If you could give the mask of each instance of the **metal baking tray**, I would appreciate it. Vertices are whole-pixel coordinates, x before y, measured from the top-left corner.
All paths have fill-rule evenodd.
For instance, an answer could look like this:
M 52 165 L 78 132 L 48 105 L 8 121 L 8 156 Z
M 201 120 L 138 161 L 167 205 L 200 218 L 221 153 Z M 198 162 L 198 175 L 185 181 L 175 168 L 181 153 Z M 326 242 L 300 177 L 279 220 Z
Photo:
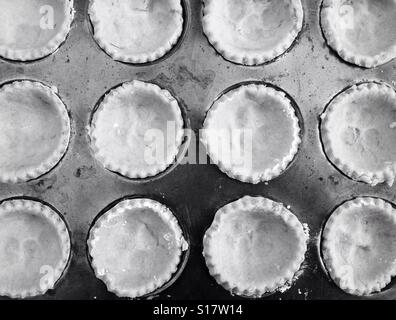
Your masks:
M 308 224 L 310 231 L 309 248 L 299 276 L 289 290 L 270 295 L 262 299 L 396 299 L 395 280 L 383 292 L 367 297 L 357 297 L 346 294 L 330 280 L 320 259 L 319 240 L 322 227 L 332 210 L 344 201 L 361 195 L 380 197 L 396 203 L 396 186 L 389 187 L 384 184 L 374 187 L 350 180 L 329 163 L 322 150 L 319 134 L 319 117 L 327 104 L 335 95 L 346 87 L 365 80 L 379 80 L 396 86 L 396 60 L 374 69 L 363 69 L 344 62 L 327 46 L 319 24 L 320 0 L 302 0 L 304 9 L 304 28 L 291 49 L 273 62 L 253 67 L 240 66 L 224 60 L 209 43 L 203 33 L 201 24 L 202 6 L 201 0 L 183 0 L 185 11 L 185 29 L 179 44 L 164 58 L 156 62 L 143 65 L 132 65 L 115 61 L 99 48 L 92 36 L 92 29 L 87 12 L 88 0 L 75 0 L 76 15 L 68 38 L 58 51 L 43 59 L 29 63 L 20 63 L 0 60 L 0 83 L 18 79 L 31 79 L 55 86 L 70 112 L 72 123 L 72 135 L 68 152 L 56 168 L 40 178 L 27 183 L 0 184 L 0 200 L 19 196 L 36 198 L 51 204 L 62 214 L 70 230 L 72 242 L 72 253 L 68 268 L 54 290 L 33 299 L 117 299 L 94 274 L 90 266 L 86 245 L 88 233 L 96 217 L 115 201 L 126 197 L 147 196 L 158 200 L 169 206 L 176 216 L 190 244 L 190 249 L 184 256 L 178 272 L 168 285 L 145 298 L 164 299 L 242 299 L 228 293 L 209 275 L 202 253 L 202 240 L 204 233 L 211 223 L 218 208 L 245 195 L 261 195 L 288 205 L 301 222 Z M 294 161 L 281 176 L 267 183 L 252 185 L 230 179 L 214 165 L 176 165 L 160 176 L 143 181 L 130 180 L 105 170 L 95 159 L 90 151 L 87 131 L 93 110 L 104 93 L 123 82 L 134 79 L 153 82 L 171 91 L 184 109 L 186 126 L 198 131 L 202 126 L 206 111 L 221 93 L 240 82 L 263 81 L 283 89 L 294 99 L 303 123 L 302 145 Z

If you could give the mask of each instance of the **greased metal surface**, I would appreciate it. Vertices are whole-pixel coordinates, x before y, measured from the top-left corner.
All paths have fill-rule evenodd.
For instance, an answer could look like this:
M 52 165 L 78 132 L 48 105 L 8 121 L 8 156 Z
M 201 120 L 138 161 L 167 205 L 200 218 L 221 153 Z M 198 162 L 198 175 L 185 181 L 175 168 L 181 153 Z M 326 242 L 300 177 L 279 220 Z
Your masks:
M 201 18 L 202 0 L 185 0 L 185 29 L 179 44 L 165 57 L 156 62 L 144 65 L 131 65 L 115 61 L 100 49 L 93 38 L 87 10 L 88 0 L 75 0 L 76 15 L 68 38 L 57 52 L 41 60 L 29 63 L 22 63 L 0 60 L 0 83 L 18 79 L 33 79 L 58 88 L 60 96 L 70 112 L 72 124 L 72 136 L 68 151 L 58 166 L 49 173 L 34 181 L 16 184 L 0 184 L 0 199 L 18 196 L 33 197 L 47 202 L 60 211 L 70 229 L 72 242 L 72 256 L 68 268 L 54 290 L 34 299 L 117 299 L 94 274 L 87 255 L 86 242 L 89 230 L 96 217 L 113 202 L 124 197 L 147 196 L 163 202 L 173 211 L 189 240 L 190 246 L 174 282 L 150 297 L 165 299 L 242 299 L 230 295 L 209 275 L 202 253 L 202 239 L 218 208 L 245 195 L 261 195 L 283 203 L 310 229 L 310 242 L 301 274 L 289 290 L 271 295 L 263 299 L 396 299 L 395 281 L 382 292 L 368 297 L 356 297 L 346 294 L 329 279 L 322 265 L 318 248 L 321 229 L 332 210 L 344 201 L 360 195 L 380 197 L 396 203 L 396 185 L 392 187 L 382 184 L 374 187 L 350 180 L 329 163 L 322 150 L 319 133 L 319 117 L 330 100 L 348 85 L 367 80 L 380 80 L 396 86 L 396 60 L 374 69 L 365 69 L 345 63 L 327 46 L 319 24 L 320 0 L 302 0 L 304 11 L 304 28 L 291 49 L 275 61 L 261 66 L 247 67 L 234 64 L 223 59 L 208 42 L 202 31 Z M 90 151 L 87 129 L 95 106 L 104 93 L 123 82 L 134 79 L 153 82 L 168 90 L 177 98 L 184 110 L 190 126 L 197 132 L 202 126 L 206 111 L 221 93 L 238 83 L 248 81 L 263 81 L 279 87 L 288 93 L 297 104 L 303 121 L 302 145 L 294 161 L 281 176 L 267 183 L 252 185 L 230 179 L 214 165 L 179 165 L 157 178 L 141 182 L 129 180 L 104 169 Z

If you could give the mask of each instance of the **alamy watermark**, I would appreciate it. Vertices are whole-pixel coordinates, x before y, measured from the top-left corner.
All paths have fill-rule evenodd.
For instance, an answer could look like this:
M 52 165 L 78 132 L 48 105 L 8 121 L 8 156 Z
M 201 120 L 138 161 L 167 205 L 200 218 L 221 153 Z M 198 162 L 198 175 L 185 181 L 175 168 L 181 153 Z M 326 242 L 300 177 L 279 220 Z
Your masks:
M 41 29 L 46 30 L 53 30 L 55 27 L 55 21 L 54 8 L 50 5 L 44 5 L 39 8 L 40 18 L 40 22 L 39 24 Z
M 353 6 L 348 4 L 343 4 L 345 5 L 340 6 L 339 11 L 339 16 L 341 17 L 340 22 L 342 25 L 344 29 L 349 30 L 354 29 L 355 25 L 355 11 Z
M 53 267 L 49 265 L 43 265 L 40 269 L 40 275 L 42 275 L 42 277 L 40 279 L 39 285 L 41 290 L 46 290 L 52 288 L 55 283 L 57 279 L 55 277 L 55 271 Z
M 210 153 L 220 159 L 224 165 L 228 166 L 239 167 L 249 170 L 252 168 L 253 150 L 253 131 L 250 129 L 203 129 L 199 130 L 198 135 L 191 129 L 184 129 L 184 137 L 189 140 L 188 148 L 186 154 L 180 163 L 183 164 L 208 164 L 207 150 L 203 144 L 198 142 L 205 140 L 204 137 L 210 137 Z M 167 128 L 166 132 L 158 129 L 150 129 L 144 132 L 143 138 L 144 140 L 144 153 L 143 155 L 145 163 L 149 165 L 161 164 L 165 162 L 170 152 L 174 150 L 176 142 L 177 128 L 175 122 L 169 121 L 167 124 Z

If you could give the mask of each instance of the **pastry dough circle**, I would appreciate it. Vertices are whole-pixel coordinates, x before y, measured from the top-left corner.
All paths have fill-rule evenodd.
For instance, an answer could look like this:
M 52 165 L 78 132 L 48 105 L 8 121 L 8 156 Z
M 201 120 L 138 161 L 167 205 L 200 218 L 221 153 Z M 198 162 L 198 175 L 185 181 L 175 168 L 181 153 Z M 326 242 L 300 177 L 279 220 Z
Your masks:
M 65 40 L 70 30 L 74 15 L 73 0 L 54 0 L 50 1 L 42 0 L 0 0 L 0 56 L 10 60 L 27 61 L 35 60 L 46 56 L 54 52 Z
M 270 61 L 279 56 L 288 50 L 297 37 L 302 28 L 303 22 L 303 8 L 300 0 L 265 0 L 261 1 L 251 0 L 237 1 L 239 0 L 204 0 L 203 27 L 205 33 L 209 41 L 224 58 L 233 62 L 246 65 L 256 65 Z
M 70 238 L 66 225 L 60 217 L 54 210 L 38 201 L 19 199 L 3 201 L 0 205 L 0 296 L 8 296 L 14 298 L 23 298 L 45 294 L 47 290 L 52 289 L 65 270 L 70 256 Z
M 154 61 L 162 57 L 173 48 L 179 39 L 183 30 L 183 8 L 180 0 L 90 0 L 89 11 L 89 15 L 93 26 L 95 39 L 102 49 L 110 55 L 113 59 L 124 62 L 140 64 Z
M 159 202 L 149 199 L 140 198 L 121 201 L 98 219 L 92 229 L 88 240 L 89 252 L 92 259 L 91 264 L 94 269 L 96 276 L 106 284 L 108 289 L 121 297 L 140 297 L 150 293 L 161 287 L 170 280 L 172 276 L 177 270 L 183 251 L 187 250 L 188 246 L 176 219 L 170 210 Z
M 391 282 L 391 277 L 396 276 L 396 211 L 389 202 L 377 198 L 361 197 L 346 202 L 337 208 L 331 215 L 325 226 L 322 236 L 322 253 L 326 268 L 337 285 L 346 292 L 355 295 L 367 295 L 378 292 Z
M 95 156 L 107 169 L 132 179 L 141 179 L 155 176 L 164 171 L 175 161 L 180 150 L 184 134 L 184 122 L 179 104 L 169 91 L 162 89 L 154 84 L 135 80 L 125 83 L 109 92 L 94 113 L 90 131 L 91 145 Z
M 323 31 L 329 45 L 346 61 L 363 67 L 370 68 L 387 63 L 396 57 L 396 14 L 396 2 L 392 0 L 324 0 L 322 5 L 321 14 L 321 23 Z
M 301 143 L 299 121 L 290 100 L 284 92 L 263 84 L 248 84 L 229 91 L 216 100 L 208 112 L 205 119 L 202 137 L 203 142 L 212 161 L 224 172 L 232 178 L 242 181 L 256 184 L 260 182 L 268 181 L 280 175 L 287 167 L 297 154 L 300 141 Z
M 0 88 L 0 181 L 13 183 L 35 179 L 46 173 L 55 167 L 65 154 L 69 143 L 71 131 L 70 120 L 66 107 L 58 96 L 56 88 L 47 86 L 35 81 L 23 80 L 5 84 Z
M 342 92 L 332 100 L 321 117 L 321 136 L 324 150 L 328 158 L 335 166 L 352 179 L 374 185 L 385 182 L 392 187 L 396 174 L 396 135 L 396 90 L 384 83 L 368 82 L 355 85 Z
M 246 196 L 236 201 L 230 203 L 218 210 L 212 224 L 205 234 L 204 239 L 204 249 L 203 254 L 210 273 L 220 285 L 234 294 L 251 297 L 260 297 L 266 294 L 274 292 L 290 284 L 304 260 L 308 237 L 302 225 L 296 217 L 280 203 L 261 197 L 252 197 Z

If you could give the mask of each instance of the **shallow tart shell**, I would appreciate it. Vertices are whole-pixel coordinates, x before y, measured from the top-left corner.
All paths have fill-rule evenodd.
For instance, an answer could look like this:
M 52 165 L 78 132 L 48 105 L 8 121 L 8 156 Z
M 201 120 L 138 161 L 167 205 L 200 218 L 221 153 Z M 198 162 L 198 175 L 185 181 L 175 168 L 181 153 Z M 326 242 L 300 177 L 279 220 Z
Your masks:
M 251 83 L 249 84 L 242 84 L 233 89 L 227 91 L 216 100 L 207 112 L 203 127 L 202 140 L 213 163 L 217 164 L 220 170 L 232 178 L 245 182 L 255 184 L 272 180 L 282 174 L 295 157 L 298 151 L 301 140 L 300 135 L 301 129 L 295 109 L 290 98 L 281 90 L 263 83 Z
M 396 57 L 396 35 L 394 31 L 396 27 L 396 3 L 392 0 L 380 0 L 376 1 L 366 0 L 325 0 L 322 2 L 321 15 L 321 24 L 323 32 L 329 46 L 337 52 L 342 59 L 350 63 L 366 68 L 370 68 L 385 64 Z
M 93 153 L 106 169 L 120 174 L 131 179 L 141 179 L 153 177 L 167 169 L 177 158 L 183 141 L 184 133 L 184 122 L 181 110 L 177 101 L 170 92 L 154 84 L 135 80 L 123 84 L 111 90 L 99 104 L 93 115 L 89 133 Z M 162 159 L 147 159 L 154 162 L 150 164 L 145 157 L 149 151 L 146 139 L 150 130 L 155 130 L 154 134 L 161 133 L 164 139 L 163 144 L 164 150 Z M 159 139 L 153 139 L 154 149 L 161 152 L 155 148 L 162 146 L 155 143 Z
M 377 198 L 367 197 L 361 197 L 345 202 L 334 210 L 326 223 L 322 233 L 321 247 L 323 260 L 326 268 L 334 282 L 343 290 L 348 293 L 359 296 L 368 295 L 381 291 L 391 282 L 392 277 L 396 275 L 396 211 L 390 202 Z
M 394 147 L 396 142 L 396 93 L 394 89 L 385 83 L 368 82 L 355 85 L 338 94 L 329 104 L 322 115 L 320 129 L 323 148 L 329 160 L 341 171 L 352 179 L 374 185 L 385 182 L 390 186 L 394 184 L 396 169 L 396 151 Z
M 73 0 L 54 0 L 49 2 L 42 0 L 0 0 L 0 6 L 2 9 L 0 13 L 0 56 L 10 60 L 23 61 L 30 61 L 42 58 L 56 51 L 65 40 L 69 33 L 74 16 Z M 53 21 L 54 27 L 50 26 Z
M 203 254 L 210 273 L 218 283 L 233 294 L 249 297 L 260 297 L 288 287 L 292 282 L 303 261 L 307 247 L 308 236 L 299 220 L 287 209 L 280 203 L 275 202 L 266 198 L 246 196 L 217 210 L 213 223 L 206 232 L 203 241 L 204 247 Z
M 24 199 L 13 199 L 3 201 L 0 205 L 0 253 L 1 257 L 0 264 L 0 295 L 15 298 L 25 298 L 44 294 L 49 290 L 53 288 L 64 272 L 70 258 L 70 239 L 66 224 L 62 219 L 59 214 L 47 205 L 37 201 Z
M 56 87 L 50 87 L 35 81 L 22 80 L 1 85 L 0 91 L 0 181 L 13 183 L 35 179 L 46 173 L 55 167 L 66 153 L 69 143 L 71 132 L 70 120 L 67 109 L 58 95 Z
M 167 54 L 176 44 L 182 35 L 183 29 L 183 8 L 181 0 L 136 0 L 132 1 L 90 0 L 89 7 L 89 14 L 93 29 L 94 38 L 101 48 L 115 60 L 128 63 L 139 64 L 151 62 L 159 59 Z
M 188 249 L 188 244 L 185 240 L 181 229 L 174 215 L 166 206 L 154 200 L 143 198 L 122 200 L 98 218 L 90 231 L 88 242 L 89 253 L 91 258 L 91 264 L 97 277 L 105 283 L 109 291 L 114 292 L 117 296 L 133 298 L 142 297 L 151 293 L 165 285 L 177 271 L 183 252 Z
M 303 22 L 303 9 L 300 0 L 257 1 L 213 0 L 204 0 L 204 6 L 202 23 L 204 32 L 209 41 L 224 58 L 235 63 L 246 65 L 256 65 L 271 61 L 285 52 L 289 49 L 297 37 L 302 28 Z

